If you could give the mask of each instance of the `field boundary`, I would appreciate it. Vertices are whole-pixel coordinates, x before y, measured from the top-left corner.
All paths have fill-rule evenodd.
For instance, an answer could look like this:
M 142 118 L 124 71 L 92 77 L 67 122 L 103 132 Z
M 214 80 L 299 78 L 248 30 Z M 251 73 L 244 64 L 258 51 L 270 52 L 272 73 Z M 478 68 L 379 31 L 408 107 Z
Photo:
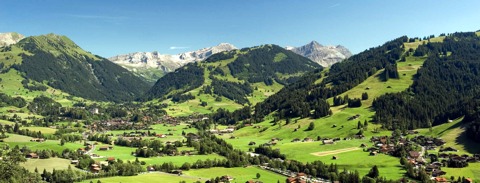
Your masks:
M 310 153 L 311 154 L 315 156 L 321 156 L 319 157 L 324 156 L 333 155 L 346 152 L 355 151 L 360 149 L 362 148 L 356 147 L 353 147 L 349 148 L 339 149 L 337 150 L 325 151 Z

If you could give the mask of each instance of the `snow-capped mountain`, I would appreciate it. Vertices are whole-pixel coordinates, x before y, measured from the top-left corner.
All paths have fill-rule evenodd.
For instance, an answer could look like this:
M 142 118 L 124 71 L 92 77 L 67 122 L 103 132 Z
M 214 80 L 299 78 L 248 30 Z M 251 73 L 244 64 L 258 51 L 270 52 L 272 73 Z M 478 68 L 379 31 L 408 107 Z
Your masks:
M 155 51 L 153 52 L 138 52 L 115 56 L 108 59 L 117 64 L 146 78 L 151 81 L 155 81 L 164 74 L 168 72 L 171 72 L 178 68 L 191 62 L 195 62 L 202 61 L 214 54 L 224 51 L 228 51 L 233 50 L 237 48 L 231 44 L 227 43 L 221 43 L 219 45 L 198 50 L 172 55 L 165 54 L 161 54 Z
M 313 41 L 303 46 L 297 47 L 292 47 L 290 46 L 284 47 L 288 50 L 290 50 L 298 54 L 308 58 L 317 63 L 325 67 L 328 67 L 347 58 L 348 58 L 352 55 L 350 51 L 346 48 L 340 45 L 334 46 L 324 46 L 315 41 Z

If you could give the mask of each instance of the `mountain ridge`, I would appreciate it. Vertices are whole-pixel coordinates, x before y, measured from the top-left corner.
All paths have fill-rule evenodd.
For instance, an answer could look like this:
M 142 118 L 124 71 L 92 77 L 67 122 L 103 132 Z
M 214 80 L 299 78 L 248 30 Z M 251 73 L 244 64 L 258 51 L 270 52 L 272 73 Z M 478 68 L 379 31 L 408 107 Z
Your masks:
M 7 69 L 12 68 L 21 72 L 24 78 L 36 81 L 40 83 L 44 83 L 54 88 L 59 89 L 73 95 L 89 99 L 104 101 L 127 101 L 144 92 L 147 88 L 147 84 L 143 81 L 125 69 L 103 58 L 85 51 L 66 36 L 50 34 L 27 37 L 15 44 L 3 48 L 0 53 L 5 56 L 0 62 L 6 65 Z
M 195 51 L 191 51 L 172 55 L 166 54 L 161 54 L 156 51 L 150 52 L 137 52 L 114 56 L 109 58 L 109 60 L 129 70 L 134 72 L 150 81 L 155 81 L 166 73 L 175 71 L 177 69 L 189 63 L 194 62 L 202 61 L 214 54 L 224 51 L 228 51 L 232 50 L 237 49 L 234 45 L 227 43 L 221 43 L 215 46 L 203 48 Z M 147 73 L 153 71 L 150 69 L 158 69 L 157 73 Z
M 305 45 L 297 47 L 293 47 L 289 46 L 285 48 L 296 53 L 308 58 L 324 67 L 328 67 L 336 63 L 344 60 L 353 55 L 348 49 L 341 45 L 333 46 L 325 46 L 321 44 L 316 41 L 312 41 Z

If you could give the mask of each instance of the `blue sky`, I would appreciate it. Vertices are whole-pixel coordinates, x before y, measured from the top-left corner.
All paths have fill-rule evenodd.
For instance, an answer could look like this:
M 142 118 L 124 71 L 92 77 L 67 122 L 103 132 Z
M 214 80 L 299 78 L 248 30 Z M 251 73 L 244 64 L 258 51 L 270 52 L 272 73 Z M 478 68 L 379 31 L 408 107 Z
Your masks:
M 480 30 L 480 0 L 457 1 L 449 0 L 404 0 L 400 1 L 370 0 L 205 0 L 139 0 L 135 1 L 111 0 L 86 0 L 76 1 L 54 0 L 3 0 L 0 4 L 0 32 L 18 32 L 27 36 L 51 33 L 66 35 L 86 50 L 105 57 L 139 51 L 157 51 L 170 54 L 178 53 L 215 45 L 224 42 L 232 43 L 240 48 L 266 44 L 277 44 L 283 46 L 299 46 L 315 40 L 324 45 L 343 45 L 356 53 L 403 35 L 412 37 L 461 31 L 473 31 Z

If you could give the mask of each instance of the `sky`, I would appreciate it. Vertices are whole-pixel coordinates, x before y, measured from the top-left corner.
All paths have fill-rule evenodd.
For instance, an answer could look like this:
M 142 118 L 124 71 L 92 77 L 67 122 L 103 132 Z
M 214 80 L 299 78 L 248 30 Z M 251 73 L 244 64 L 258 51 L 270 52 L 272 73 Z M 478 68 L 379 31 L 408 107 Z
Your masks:
M 163 54 L 175 54 L 212 46 L 225 42 L 230 43 L 239 48 L 268 44 L 276 44 L 282 46 L 301 46 L 314 40 L 324 45 L 342 45 L 357 53 L 404 35 L 411 37 L 422 37 L 434 34 L 473 31 L 480 30 L 480 0 L 388 0 L 218 0 L 85 0 L 77 1 L 55 0 L 0 0 L 0 32 L 16 32 L 29 36 L 53 33 L 67 36 L 84 49 L 93 53 L 107 58 L 115 55 L 141 51 L 157 51 Z

